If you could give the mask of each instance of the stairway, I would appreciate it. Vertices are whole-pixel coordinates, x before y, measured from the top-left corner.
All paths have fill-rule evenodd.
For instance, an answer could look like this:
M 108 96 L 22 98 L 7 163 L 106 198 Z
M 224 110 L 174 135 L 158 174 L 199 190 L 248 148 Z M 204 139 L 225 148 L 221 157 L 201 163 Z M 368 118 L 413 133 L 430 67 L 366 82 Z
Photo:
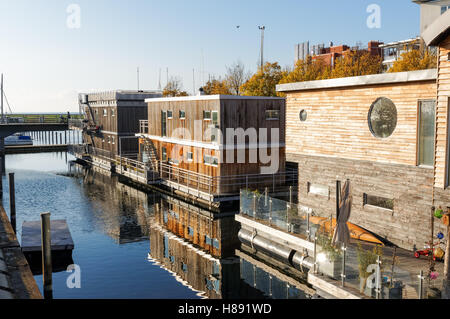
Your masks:
M 156 174 L 158 179 L 160 178 L 159 173 L 159 167 L 158 163 L 159 163 L 157 152 L 155 147 L 153 143 L 150 139 L 146 138 L 144 138 L 144 150 L 148 157 L 148 160 L 146 164 L 150 169 L 152 173 L 152 174 Z

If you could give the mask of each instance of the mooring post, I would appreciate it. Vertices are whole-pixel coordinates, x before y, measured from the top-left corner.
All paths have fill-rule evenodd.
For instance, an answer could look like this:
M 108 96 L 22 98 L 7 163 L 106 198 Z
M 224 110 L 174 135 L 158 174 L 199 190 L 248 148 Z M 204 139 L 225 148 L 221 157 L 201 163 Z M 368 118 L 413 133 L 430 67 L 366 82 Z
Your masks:
M 62 137 L 62 133 L 60 133 L 60 144 L 62 145 L 63 144 Z
M 16 216 L 15 197 L 15 188 L 14 173 L 9 173 L 9 183 L 10 203 L 10 219 L 12 227 L 15 233 L 17 232 L 16 229 Z
M 50 213 L 41 213 L 41 225 L 42 261 L 42 267 L 44 290 L 44 299 L 52 299 L 52 265 L 51 242 L 51 234 L 50 217 Z

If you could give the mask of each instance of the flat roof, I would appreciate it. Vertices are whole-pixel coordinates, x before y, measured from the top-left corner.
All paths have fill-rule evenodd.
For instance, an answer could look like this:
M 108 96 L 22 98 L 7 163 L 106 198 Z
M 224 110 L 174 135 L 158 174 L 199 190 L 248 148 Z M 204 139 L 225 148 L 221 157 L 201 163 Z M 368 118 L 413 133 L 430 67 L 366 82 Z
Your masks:
M 280 92 L 298 91 L 307 90 L 322 89 L 357 86 L 363 86 L 381 84 L 403 83 L 410 82 L 437 80 L 437 69 L 428 69 L 426 70 L 412 71 L 408 72 L 388 73 L 371 75 L 341 78 L 322 80 L 291 83 L 277 85 L 277 91 Z
M 145 102 L 158 102 L 179 101 L 189 101 L 212 100 L 283 100 L 286 98 L 278 97 L 252 96 L 247 96 L 225 95 L 202 95 L 198 96 L 189 96 L 175 97 L 153 98 L 145 99 Z
M 381 48 L 383 48 L 391 46 L 399 45 L 407 43 L 411 43 L 420 41 L 421 38 L 419 37 L 415 37 L 417 38 L 414 38 L 398 41 L 388 43 L 380 45 L 378 46 Z

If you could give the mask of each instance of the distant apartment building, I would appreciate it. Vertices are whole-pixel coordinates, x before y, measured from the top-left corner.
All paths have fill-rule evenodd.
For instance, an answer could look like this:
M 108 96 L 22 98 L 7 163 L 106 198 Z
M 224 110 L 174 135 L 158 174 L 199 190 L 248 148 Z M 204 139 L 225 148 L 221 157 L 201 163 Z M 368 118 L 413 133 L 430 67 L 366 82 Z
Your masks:
M 327 65 L 333 67 L 337 58 L 344 56 L 352 51 L 362 51 L 369 52 L 375 56 L 382 56 L 382 51 L 379 47 L 384 43 L 376 41 L 370 41 L 366 48 L 359 46 L 349 47 L 348 45 L 344 45 L 334 46 L 332 42 L 330 44 L 327 48 L 324 44 L 314 45 L 310 47 L 309 42 L 300 43 L 295 46 L 295 63 L 299 60 L 305 60 L 309 55 L 315 60 L 321 60 Z
M 160 92 L 152 91 L 130 91 L 119 90 L 84 94 L 79 94 L 79 104 L 81 109 L 85 115 L 83 135 L 84 142 L 94 148 L 109 152 L 111 155 L 126 154 L 138 153 L 138 142 L 136 138 L 125 138 L 128 137 L 134 137 L 139 130 L 139 120 L 146 120 L 148 115 L 145 99 L 163 96 Z M 120 143 L 121 137 L 123 141 Z
M 400 59 L 402 54 L 410 50 L 419 49 L 423 45 L 420 37 L 399 41 L 389 43 L 380 45 L 380 49 L 382 50 L 383 62 L 383 66 L 386 71 L 393 66 L 394 62 Z
M 148 163 L 153 172 L 157 172 L 162 184 L 209 201 L 214 197 L 236 196 L 242 188 L 248 187 L 264 189 L 265 186 L 272 188 L 285 182 L 278 174 L 285 171 L 284 148 L 285 98 L 229 96 L 219 95 L 200 96 L 147 99 L 148 107 L 148 121 L 141 121 L 139 156 L 140 161 Z M 237 134 L 233 137 L 229 140 L 230 134 Z M 263 158 L 266 153 L 270 158 Z M 257 139 L 252 139 L 252 135 Z

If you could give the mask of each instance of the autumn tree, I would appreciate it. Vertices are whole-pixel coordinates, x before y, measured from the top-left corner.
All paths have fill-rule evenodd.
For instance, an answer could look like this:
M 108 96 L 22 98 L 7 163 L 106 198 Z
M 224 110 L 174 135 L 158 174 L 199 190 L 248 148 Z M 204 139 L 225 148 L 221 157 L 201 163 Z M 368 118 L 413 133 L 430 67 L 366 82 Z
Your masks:
M 167 97 L 188 96 L 187 92 L 183 91 L 182 90 L 182 83 L 180 79 L 176 77 L 171 77 L 164 89 L 163 92 L 163 97 Z
M 224 95 L 231 95 L 231 93 L 230 89 L 226 80 L 222 80 L 221 78 L 217 79 L 214 78 L 210 80 L 203 86 L 204 93 L 207 95 L 217 95 L 215 94 Z
M 280 83 L 288 83 L 297 82 L 318 80 L 325 79 L 329 78 L 331 73 L 331 67 L 327 65 L 321 60 L 313 60 L 311 56 L 308 56 L 306 60 L 298 60 L 296 64 L 294 69 L 290 72 L 286 72 Z
M 281 80 L 285 75 L 287 71 L 281 69 L 277 62 L 273 63 L 268 62 L 261 68 L 245 83 L 240 88 L 243 95 L 248 96 L 277 96 L 276 86 Z
M 387 71 L 391 73 L 396 72 L 404 72 L 409 71 L 429 69 L 437 67 L 437 57 L 426 49 L 414 49 L 406 51 L 402 54 L 399 60 L 395 61 L 392 67 Z
M 345 54 L 341 57 L 336 60 L 333 70 L 332 70 L 330 78 L 337 78 L 358 76 L 382 73 L 382 60 L 380 56 L 371 55 L 371 53 L 367 51 L 351 51 Z
M 231 66 L 226 68 L 227 69 L 226 78 L 227 85 L 233 95 L 241 95 L 241 89 L 242 85 L 248 81 L 251 75 L 250 72 L 246 71 L 244 66 L 242 62 L 238 61 Z

